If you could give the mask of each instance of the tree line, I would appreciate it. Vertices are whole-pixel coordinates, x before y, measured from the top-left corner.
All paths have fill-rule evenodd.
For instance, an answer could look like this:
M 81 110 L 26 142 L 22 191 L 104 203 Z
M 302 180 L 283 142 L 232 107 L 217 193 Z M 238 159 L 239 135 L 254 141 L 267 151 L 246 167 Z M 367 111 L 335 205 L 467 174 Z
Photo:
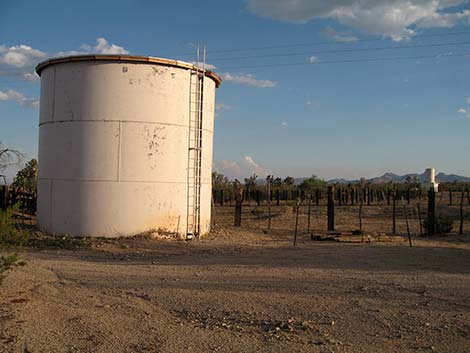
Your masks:
M 220 173 L 212 172 L 212 178 L 213 202 L 222 205 L 235 202 L 256 202 L 259 206 L 260 202 L 273 201 L 278 205 L 283 201 L 294 201 L 298 199 L 304 200 L 311 198 L 315 204 L 319 204 L 321 200 L 326 200 L 326 194 L 328 186 L 333 186 L 333 198 L 338 205 L 352 205 L 362 203 L 367 204 L 385 202 L 390 205 L 392 198 L 404 199 L 408 204 L 413 200 L 427 197 L 427 192 L 421 184 L 417 176 L 410 176 L 402 183 L 371 183 L 363 178 L 358 183 L 340 183 L 330 184 L 314 174 L 297 185 L 294 178 L 290 176 L 283 178 L 270 175 L 265 178 L 261 178 L 255 174 L 241 180 L 236 179 L 232 180 Z M 460 182 L 441 183 L 438 190 L 442 193 L 448 192 L 451 205 L 453 192 L 466 191 L 469 205 L 470 203 L 470 183 Z

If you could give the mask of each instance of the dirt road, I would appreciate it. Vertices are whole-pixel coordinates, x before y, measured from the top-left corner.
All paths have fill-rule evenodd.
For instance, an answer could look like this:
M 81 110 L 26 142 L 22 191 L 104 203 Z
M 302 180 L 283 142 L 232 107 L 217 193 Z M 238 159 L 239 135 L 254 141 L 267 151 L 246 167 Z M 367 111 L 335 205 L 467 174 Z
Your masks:
M 25 254 L 27 265 L 11 272 L 0 288 L 0 352 L 324 352 L 470 352 L 470 243 L 417 241 L 412 249 L 405 242 L 358 244 L 313 242 L 303 236 L 296 247 L 292 247 L 290 237 L 267 235 L 260 231 L 220 229 L 217 235 L 201 241 L 184 242 L 137 239 L 96 243 L 89 249 L 74 251 L 61 250 L 31 251 Z

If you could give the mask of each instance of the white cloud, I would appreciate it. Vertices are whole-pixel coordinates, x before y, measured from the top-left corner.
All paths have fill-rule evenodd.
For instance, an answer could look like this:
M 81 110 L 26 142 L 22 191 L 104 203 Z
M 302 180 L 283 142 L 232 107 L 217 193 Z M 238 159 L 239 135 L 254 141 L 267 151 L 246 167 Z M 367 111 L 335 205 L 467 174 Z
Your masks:
M 455 53 L 451 51 L 449 52 L 443 52 L 436 55 L 437 60 L 438 59 L 442 57 L 451 56 L 455 55 L 453 54 Z
M 254 173 L 261 177 L 264 177 L 270 174 L 272 174 L 270 170 L 266 168 L 255 162 L 252 156 L 246 155 L 241 162 L 225 160 L 214 164 L 214 169 L 232 179 L 235 178 L 242 178 L 250 176 Z
M 30 82 L 36 81 L 40 78 L 34 73 L 34 68 L 39 62 L 44 60 L 48 57 L 54 57 L 74 55 L 97 54 L 128 54 L 129 52 L 122 47 L 114 44 L 110 44 L 105 38 L 98 38 L 95 46 L 85 44 L 80 47 L 80 50 L 64 51 L 53 53 L 48 53 L 24 44 L 8 47 L 4 45 L 0 45 L 0 76 L 10 76 L 17 77 Z
M 308 100 L 308 102 L 307 100 L 305 104 L 308 105 L 312 105 L 312 101 Z
M 252 157 L 248 155 L 244 157 L 244 162 L 250 171 L 251 171 L 250 175 L 254 173 L 261 177 L 264 177 L 272 173 L 271 172 L 270 170 L 260 165 L 254 161 L 253 157 Z
M 367 34 L 382 35 L 398 41 L 407 39 L 415 35 L 415 29 L 424 28 L 442 27 L 449 28 L 470 19 L 470 10 L 466 9 L 459 11 L 454 10 L 456 6 L 466 4 L 468 0 L 337 0 L 323 1 L 301 0 L 248 0 L 248 10 L 260 16 L 293 23 L 302 23 L 321 18 L 328 18 L 336 20 L 341 24 L 357 29 Z
M 20 44 L 22 45 L 14 46 L 8 48 L 0 44 L 0 63 L 18 68 L 21 68 L 33 65 L 39 60 L 44 59 L 47 55 L 46 53 L 39 50 L 26 45 Z
M 0 91 L 0 101 L 15 101 L 21 106 L 22 106 L 34 109 L 39 109 L 39 100 L 37 99 L 31 98 L 27 98 L 21 93 L 17 91 L 13 90 L 9 90 L 7 91 Z
M 334 41 L 341 42 L 357 42 L 358 38 L 355 36 L 351 34 L 344 32 L 339 32 L 335 30 L 331 27 L 327 26 L 324 31 L 325 35 L 329 38 L 333 39 Z
M 221 76 L 224 81 L 236 83 L 247 86 L 266 88 L 275 87 L 278 83 L 273 81 L 267 80 L 262 80 L 256 79 L 253 75 L 249 74 L 239 74 L 237 75 L 229 73 L 222 73 Z
M 97 41 L 97 45 L 93 48 L 92 52 L 95 52 L 101 54 L 126 54 L 130 53 L 127 50 L 120 46 L 113 44 L 109 44 L 107 40 L 104 38 L 98 38 Z
M 229 104 L 220 103 L 216 103 L 215 106 L 215 116 L 218 117 L 221 111 L 227 111 L 232 109 L 232 106 L 228 105 Z
M 24 95 L 16 91 L 12 90 L 7 90 L 9 91 L 0 91 L 0 101 L 15 100 L 20 100 L 24 98 Z
M 470 118 L 470 109 L 466 108 L 460 108 L 458 111 L 459 114 L 464 118 Z
M 105 38 L 98 38 L 96 41 L 96 45 L 94 46 L 86 44 L 82 44 L 80 47 L 80 50 L 63 51 L 55 53 L 51 56 L 55 57 L 60 56 L 84 55 L 91 54 L 116 55 L 123 54 L 129 54 L 129 51 L 122 47 L 114 44 L 110 44 Z
M 456 111 L 464 117 L 466 118 L 470 118 L 470 107 L 461 107 Z M 468 98 L 465 98 L 465 103 L 468 105 L 470 105 L 470 97 L 466 97 Z
M 35 82 L 33 81 L 37 81 L 41 78 L 34 72 L 26 72 L 21 74 L 21 75 L 26 81 Z
M 222 168 L 231 170 L 237 172 L 241 171 L 240 170 L 240 167 L 238 163 L 233 161 L 222 160 L 221 165 Z
M 286 122 L 281 122 L 281 126 L 284 127 L 288 127 L 288 123 Z
M 214 170 L 215 170 L 225 175 L 230 178 L 240 178 L 241 176 L 241 170 L 240 166 L 237 162 L 233 161 L 223 160 L 221 162 L 217 163 L 214 164 Z
M 30 82 L 37 81 L 39 78 L 34 71 L 35 65 L 49 57 L 53 57 L 69 55 L 79 55 L 95 53 L 96 54 L 128 54 L 128 51 L 122 47 L 114 44 L 110 44 L 105 38 L 98 38 L 95 46 L 86 45 L 82 45 L 79 50 L 49 54 L 40 50 L 24 44 L 9 47 L 0 44 L 0 76 L 6 76 L 19 78 Z M 24 94 L 14 90 L 8 90 L 6 91 L 0 91 L 0 101 L 15 101 L 21 106 L 35 109 L 39 108 L 39 99 L 25 97 Z
M 309 62 L 310 64 L 314 64 L 318 62 L 318 58 L 315 56 L 310 56 L 309 58 Z
M 232 106 L 222 103 L 216 103 L 215 107 L 216 111 L 227 110 L 231 110 L 232 108 Z

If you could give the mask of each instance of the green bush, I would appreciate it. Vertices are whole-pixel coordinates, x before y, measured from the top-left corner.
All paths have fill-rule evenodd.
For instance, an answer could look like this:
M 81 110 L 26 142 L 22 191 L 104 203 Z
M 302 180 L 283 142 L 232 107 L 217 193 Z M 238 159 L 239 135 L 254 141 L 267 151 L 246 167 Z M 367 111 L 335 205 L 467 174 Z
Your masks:
M 21 229 L 17 225 L 14 220 L 14 215 L 18 210 L 18 205 L 9 208 L 5 211 L 0 211 L 0 248 L 12 248 L 25 246 L 27 242 L 29 237 L 28 232 Z
M 450 217 L 442 214 L 438 214 L 435 218 L 435 234 L 443 235 L 451 232 L 453 228 L 453 219 Z M 430 229 L 429 219 L 426 217 L 424 220 L 424 227 L 426 234 L 429 234 L 429 227 Z

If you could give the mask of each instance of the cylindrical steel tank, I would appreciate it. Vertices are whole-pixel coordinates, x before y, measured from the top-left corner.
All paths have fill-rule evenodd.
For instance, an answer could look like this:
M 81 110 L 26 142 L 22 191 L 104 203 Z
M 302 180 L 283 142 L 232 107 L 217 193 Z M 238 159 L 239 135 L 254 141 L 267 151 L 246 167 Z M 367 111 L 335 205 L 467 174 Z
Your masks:
M 198 129 L 202 142 L 200 146 L 200 175 L 197 179 L 199 196 L 200 236 L 209 231 L 211 207 L 211 176 L 215 91 L 221 82 L 217 75 L 209 71 L 200 72 L 194 65 L 184 62 L 157 58 L 117 55 L 93 55 L 52 59 L 39 64 L 36 69 L 41 78 L 39 140 L 38 227 L 48 233 L 64 235 L 113 237 L 126 236 L 152 231 L 178 236 L 186 236 L 194 211 L 194 178 L 190 175 L 193 165 L 194 126 L 196 99 L 196 81 L 203 84 L 203 101 L 200 107 L 202 125 Z

